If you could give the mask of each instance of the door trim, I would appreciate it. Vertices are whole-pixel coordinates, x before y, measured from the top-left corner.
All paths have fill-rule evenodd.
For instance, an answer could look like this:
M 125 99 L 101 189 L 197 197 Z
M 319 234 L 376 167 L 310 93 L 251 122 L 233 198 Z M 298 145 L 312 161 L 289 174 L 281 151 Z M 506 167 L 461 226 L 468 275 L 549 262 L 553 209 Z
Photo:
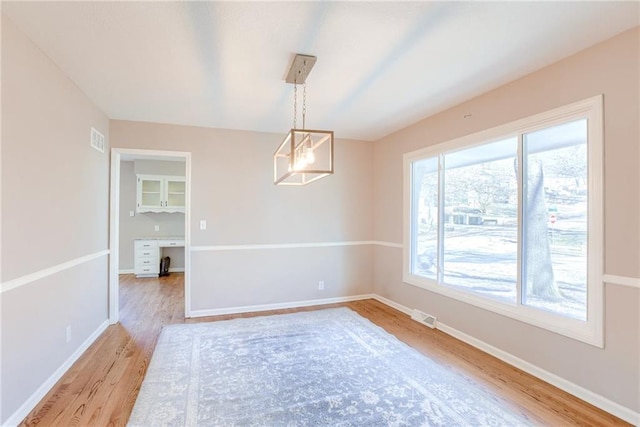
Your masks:
M 190 317 L 191 313 L 190 294 L 190 286 L 191 266 L 190 253 L 191 239 L 190 235 L 191 211 L 191 152 L 137 149 L 111 148 L 110 187 L 109 252 L 109 324 L 116 324 L 119 320 L 119 231 L 120 191 L 120 164 L 123 156 L 152 160 L 185 160 L 185 228 L 184 232 L 185 242 L 185 260 L 184 295 L 185 317 Z

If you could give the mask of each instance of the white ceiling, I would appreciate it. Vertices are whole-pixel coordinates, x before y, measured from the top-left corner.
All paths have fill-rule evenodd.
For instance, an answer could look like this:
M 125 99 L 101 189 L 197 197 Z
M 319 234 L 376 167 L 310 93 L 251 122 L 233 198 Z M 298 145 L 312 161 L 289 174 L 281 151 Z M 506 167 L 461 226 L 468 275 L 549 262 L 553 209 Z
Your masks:
M 639 24 L 639 2 L 215 2 L 2 2 L 2 12 L 21 28 L 110 118 L 285 133 L 293 122 L 293 86 L 283 82 L 294 53 L 312 54 L 319 58 L 308 79 L 307 124 L 309 128 L 334 130 L 338 138 L 375 140 L 416 121 L 527 74 Z

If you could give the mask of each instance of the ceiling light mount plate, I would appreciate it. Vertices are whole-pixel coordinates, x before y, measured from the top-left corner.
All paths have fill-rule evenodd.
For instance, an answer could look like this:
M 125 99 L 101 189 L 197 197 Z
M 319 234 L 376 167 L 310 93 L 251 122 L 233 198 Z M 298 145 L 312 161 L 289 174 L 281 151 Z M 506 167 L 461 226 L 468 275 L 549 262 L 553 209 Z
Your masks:
M 287 75 L 286 79 L 286 83 L 293 84 L 303 84 L 315 64 L 317 59 L 315 56 L 300 54 L 296 54 Z

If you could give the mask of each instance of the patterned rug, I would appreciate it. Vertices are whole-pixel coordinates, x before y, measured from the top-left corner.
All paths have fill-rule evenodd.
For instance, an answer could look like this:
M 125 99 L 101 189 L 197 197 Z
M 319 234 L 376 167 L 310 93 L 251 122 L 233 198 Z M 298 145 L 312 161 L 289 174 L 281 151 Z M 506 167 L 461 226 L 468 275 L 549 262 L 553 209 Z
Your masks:
M 427 358 L 348 308 L 333 309 L 196 324 L 167 326 L 163 329 L 129 421 L 130 426 L 439 426 L 531 425 L 528 420 L 506 408 L 497 398 L 473 381 Z

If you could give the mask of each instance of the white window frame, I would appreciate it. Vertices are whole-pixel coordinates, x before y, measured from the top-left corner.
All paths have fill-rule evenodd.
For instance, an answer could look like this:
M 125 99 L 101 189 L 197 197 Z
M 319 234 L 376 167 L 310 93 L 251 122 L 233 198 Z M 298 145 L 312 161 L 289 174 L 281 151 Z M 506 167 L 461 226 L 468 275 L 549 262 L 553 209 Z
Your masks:
M 604 244 L 603 233 L 603 209 L 604 205 L 603 182 L 603 96 L 599 95 L 581 101 L 473 134 L 404 154 L 403 159 L 404 169 L 403 194 L 403 282 L 426 289 L 517 320 L 599 347 L 604 349 L 603 319 L 604 315 L 603 296 L 604 292 L 603 273 Z M 476 293 L 440 284 L 437 281 L 411 273 L 411 251 L 412 185 L 411 178 L 413 162 L 458 150 L 484 144 L 516 135 L 520 143 L 523 134 L 582 118 L 587 118 L 588 138 L 588 214 L 587 225 L 588 229 L 587 246 L 587 321 L 569 318 L 521 304 L 519 299 L 521 294 L 520 290 L 522 285 L 518 283 L 518 299 L 515 304 L 496 300 Z M 519 205 L 522 201 L 522 182 L 518 182 Z M 518 217 L 518 233 L 521 233 L 521 218 Z M 522 242 L 519 238 L 518 252 Z

